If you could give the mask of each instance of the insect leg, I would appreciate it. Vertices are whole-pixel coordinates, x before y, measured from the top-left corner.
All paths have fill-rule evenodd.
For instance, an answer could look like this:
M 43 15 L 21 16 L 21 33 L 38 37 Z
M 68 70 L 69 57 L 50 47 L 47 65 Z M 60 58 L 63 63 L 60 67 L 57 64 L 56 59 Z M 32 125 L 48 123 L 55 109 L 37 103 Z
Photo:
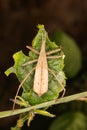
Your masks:
M 32 51 L 37 54 L 39 54 L 39 52 L 37 50 L 30 46 L 25 46 Z
M 59 48 L 54 50 L 53 50 L 46 53 L 46 55 L 48 55 L 61 51 L 61 48 Z
M 36 60 L 29 61 L 23 64 L 22 66 L 26 66 L 33 63 L 38 61 L 38 59 L 34 59 Z
M 47 56 L 47 59 L 53 59 L 62 58 L 64 56 L 61 55 L 59 56 Z
M 14 110 L 15 105 L 17 96 L 18 96 L 19 91 L 22 86 L 29 76 L 35 69 L 37 67 L 34 67 L 26 76 L 22 82 L 20 84 L 16 93 L 16 95 L 14 101 L 12 110 Z
M 50 68 L 48 68 L 49 72 L 53 75 L 58 82 L 62 88 L 63 89 L 63 93 L 61 97 L 63 97 L 65 94 L 66 89 L 65 89 L 63 85 L 59 79 L 55 74 Z

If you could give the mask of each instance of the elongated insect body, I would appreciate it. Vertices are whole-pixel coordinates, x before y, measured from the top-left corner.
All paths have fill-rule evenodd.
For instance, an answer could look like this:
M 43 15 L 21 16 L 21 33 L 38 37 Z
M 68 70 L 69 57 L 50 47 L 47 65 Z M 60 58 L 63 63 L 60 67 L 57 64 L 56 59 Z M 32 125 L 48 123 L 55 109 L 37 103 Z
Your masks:
M 42 38 L 42 44 L 41 49 L 38 60 L 36 67 L 34 79 L 34 84 L 33 88 L 34 92 L 35 92 L 39 95 L 37 96 L 42 96 L 43 94 L 47 92 L 48 88 L 48 67 L 46 55 L 45 49 L 46 39 L 44 38 Z

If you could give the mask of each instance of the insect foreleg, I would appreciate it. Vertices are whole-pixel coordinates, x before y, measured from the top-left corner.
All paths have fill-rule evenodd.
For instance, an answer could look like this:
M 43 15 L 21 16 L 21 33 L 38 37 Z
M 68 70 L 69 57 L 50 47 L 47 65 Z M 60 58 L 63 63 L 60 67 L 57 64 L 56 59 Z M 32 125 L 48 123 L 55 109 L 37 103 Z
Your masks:
M 20 89 L 29 76 L 35 69 L 37 67 L 34 67 L 26 76 L 22 82 L 20 84 L 16 93 L 16 94 L 13 105 L 13 109 L 12 109 L 13 111 L 15 106 L 16 100 L 16 99 L 20 90 Z
M 63 89 L 63 93 L 61 97 L 63 97 L 65 94 L 66 89 L 65 89 L 63 85 L 59 79 L 55 74 L 50 68 L 48 68 L 49 72 L 53 75 L 58 82 L 62 88 Z
M 39 54 L 39 52 L 37 50 L 30 46 L 25 46 L 32 51 L 37 54 Z

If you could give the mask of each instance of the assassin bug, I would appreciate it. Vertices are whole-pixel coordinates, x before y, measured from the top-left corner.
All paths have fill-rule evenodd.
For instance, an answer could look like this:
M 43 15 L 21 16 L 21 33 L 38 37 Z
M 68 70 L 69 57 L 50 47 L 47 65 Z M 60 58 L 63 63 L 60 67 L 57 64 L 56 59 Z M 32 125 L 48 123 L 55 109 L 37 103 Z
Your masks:
M 33 68 L 26 76 L 19 86 L 14 100 L 13 109 L 14 110 L 15 105 L 17 97 L 18 97 L 18 94 L 20 89 L 25 82 L 33 71 L 35 71 L 34 80 L 33 87 L 33 91 L 40 97 L 45 93 L 48 91 L 48 71 L 53 75 L 60 85 L 63 90 L 63 92 L 62 97 L 63 97 L 65 93 L 65 89 L 63 85 L 60 80 L 53 71 L 54 70 L 51 70 L 48 66 L 47 59 L 51 59 L 64 58 L 64 54 L 56 56 L 51 56 L 51 54 L 53 54 L 57 52 L 60 52 L 61 50 L 61 48 L 60 48 L 47 52 L 46 52 L 45 48 L 46 50 L 46 36 L 44 35 L 42 35 L 42 43 L 40 52 L 39 52 L 30 46 L 26 46 L 26 47 L 38 55 L 39 55 L 38 59 L 35 59 L 31 61 L 25 63 L 21 66 L 26 66 L 35 62 L 37 62 L 36 67 Z

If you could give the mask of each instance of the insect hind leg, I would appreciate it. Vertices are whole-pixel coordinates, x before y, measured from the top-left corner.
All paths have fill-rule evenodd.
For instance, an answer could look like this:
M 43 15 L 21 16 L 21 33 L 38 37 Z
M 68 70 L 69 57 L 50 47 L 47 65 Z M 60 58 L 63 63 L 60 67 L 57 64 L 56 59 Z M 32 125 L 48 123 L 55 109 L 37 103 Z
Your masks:
M 66 89 L 65 89 L 63 85 L 59 79 L 55 74 L 50 68 L 48 68 L 49 72 L 53 75 L 60 85 L 62 87 L 63 91 L 61 98 L 64 97 Z
M 37 54 L 40 54 L 37 50 L 30 46 L 27 46 L 25 47 Z
M 13 106 L 12 110 L 14 110 L 16 102 L 17 97 L 20 90 L 20 89 L 25 82 L 28 78 L 30 74 L 34 71 L 36 67 L 34 67 L 26 76 L 22 82 L 20 84 L 16 93 L 14 100 Z

